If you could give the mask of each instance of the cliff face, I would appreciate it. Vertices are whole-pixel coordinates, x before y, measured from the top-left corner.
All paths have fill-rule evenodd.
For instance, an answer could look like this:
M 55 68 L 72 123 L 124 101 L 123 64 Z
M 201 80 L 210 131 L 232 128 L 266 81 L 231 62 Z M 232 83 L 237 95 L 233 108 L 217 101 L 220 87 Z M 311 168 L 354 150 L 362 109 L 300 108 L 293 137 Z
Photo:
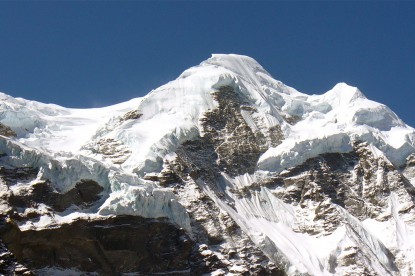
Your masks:
M 194 243 L 190 240 L 187 234 L 173 225 L 162 220 L 146 219 L 134 216 L 120 216 L 93 221 L 79 220 L 50 229 L 20 231 L 16 225 L 6 224 L 2 230 L 2 238 L 9 250 L 19 262 L 24 263 L 38 274 L 47 273 L 46 268 L 52 267 L 92 273 L 97 273 L 101 275 L 117 275 L 121 273 L 138 272 L 143 274 L 162 273 L 168 271 L 175 271 L 182 273 L 190 274 L 197 270 L 197 265 L 192 263 L 193 257 L 196 261 L 199 257 L 193 254 Z
M 145 97 L 102 109 L 76 110 L 18 99 L 2 94 L 0 109 L 0 199 L 1 216 L 0 235 L 0 273 L 7 275 L 155 275 L 159 274 L 194 275 L 415 275 L 415 130 L 403 123 L 388 107 L 369 100 L 356 88 L 341 83 L 323 95 L 305 95 L 275 80 L 252 58 L 233 55 L 215 55 L 210 59 L 185 71 L 178 79 L 155 90 Z

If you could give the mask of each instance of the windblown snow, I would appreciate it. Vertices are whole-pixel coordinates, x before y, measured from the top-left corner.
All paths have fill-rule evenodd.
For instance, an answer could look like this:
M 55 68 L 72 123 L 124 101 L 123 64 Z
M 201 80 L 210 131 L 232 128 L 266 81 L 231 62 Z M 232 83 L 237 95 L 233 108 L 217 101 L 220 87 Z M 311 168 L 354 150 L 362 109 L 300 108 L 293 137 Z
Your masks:
M 213 54 L 211 58 L 185 71 L 176 79 L 152 91 L 146 96 L 104 108 L 82 109 L 66 108 L 51 104 L 45 104 L 0 94 L 0 123 L 14 131 L 14 136 L 0 136 L 1 163 L 40 168 L 38 179 L 49 179 L 59 193 L 68 191 L 81 179 L 92 179 L 104 187 L 105 198 L 91 209 L 70 213 L 62 213 L 55 217 L 45 217 L 31 225 L 21 225 L 22 229 L 47 227 L 80 217 L 125 214 L 154 218 L 165 217 L 191 233 L 190 218 L 171 188 L 163 188 L 144 178 L 145 174 L 158 173 L 163 169 L 164 160 L 175 157 L 175 150 L 184 142 L 205 135 L 200 122 L 205 113 L 218 106 L 211 93 L 226 85 L 237 88 L 248 103 L 257 110 L 255 114 L 242 110 L 243 118 L 251 129 L 259 131 L 279 125 L 285 138 L 279 145 L 267 149 L 259 158 L 255 175 L 246 174 L 233 178 L 225 175 L 227 188 L 249 186 L 260 178 L 273 173 L 279 173 L 303 163 L 308 159 L 327 153 L 346 153 L 351 151 L 354 141 L 368 142 L 375 154 L 383 156 L 398 168 L 402 168 L 410 155 L 415 153 L 415 130 L 403 122 L 387 106 L 367 99 L 358 88 L 340 83 L 322 95 L 306 95 L 276 80 L 252 58 L 238 55 Z M 330 271 L 330 259 L 346 252 L 351 245 L 361 246 L 373 268 L 379 275 L 396 274 L 396 268 L 388 259 L 385 248 L 394 251 L 400 250 L 406 271 L 399 273 L 415 273 L 415 222 L 397 212 L 403 203 L 395 194 L 390 201 L 390 219 L 381 222 L 368 219 L 362 222 L 351 216 L 339 206 L 338 212 L 349 222 L 328 235 L 314 236 L 294 231 L 293 226 L 301 223 L 294 214 L 299 207 L 283 202 L 264 186 L 249 198 L 241 198 L 228 193 L 234 205 L 214 195 L 207 186 L 206 191 L 221 209 L 227 212 L 260 248 L 269 256 L 279 256 L 286 260 L 288 274 L 307 273 L 314 275 L 342 274 L 342 271 Z M 264 245 L 265 238 L 272 241 L 273 246 Z

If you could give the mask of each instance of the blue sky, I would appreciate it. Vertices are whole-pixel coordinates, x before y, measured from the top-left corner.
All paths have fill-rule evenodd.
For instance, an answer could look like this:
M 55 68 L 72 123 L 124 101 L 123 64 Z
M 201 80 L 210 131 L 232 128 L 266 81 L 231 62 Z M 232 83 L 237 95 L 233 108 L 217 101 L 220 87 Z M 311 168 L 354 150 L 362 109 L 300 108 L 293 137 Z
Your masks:
M 94 2 L 74 1 L 60 2 L 47 1 L 43 2 L 0 2 L 0 91 L 14 96 L 71 107 L 97 107 L 116 103 L 140 96 L 175 78 L 184 70 L 210 57 L 210 53 L 237 53 L 251 56 L 276 78 L 302 92 L 310 94 L 320 94 L 328 90 L 338 82 L 344 82 L 359 87 L 368 98 L 388 105 L 408 124 L 415 126 L 414 104 L 415 70 L 415 2 L 271 2 L 229 1 L 119 2 L 114 1 Z

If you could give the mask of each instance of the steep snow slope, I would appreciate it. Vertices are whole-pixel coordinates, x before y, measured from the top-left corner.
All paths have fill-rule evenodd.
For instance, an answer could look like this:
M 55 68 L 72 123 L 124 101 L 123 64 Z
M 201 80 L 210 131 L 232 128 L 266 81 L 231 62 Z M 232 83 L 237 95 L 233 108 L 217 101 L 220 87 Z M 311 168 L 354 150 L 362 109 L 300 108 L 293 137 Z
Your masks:
M 99 220 L 114 215 L 125 215 L 149 218 L 165 218 L 183 229 L 196 244 L 203 260 L 211 264 L 205 271 L 211 273 L 254 273 L 259 266 L 270 274 L 273 266 L 265 263 L 255 247 L 259 248 L 280 270 L 288 274 L 305 273 L 319 275 L 364 273 L 383 275 L 406 275 L 414 273 L 413 259 L 415 248 L 410 241 L 415 239 L 415 194 L 414 190 L 415 168 L 415 130 L 404 123 L 386 106 L 369 100 L 357 89 L 341 82 L 322 95 L 306 95 L 274 79 L 252 58 L 236 55 L 214 55 L 209 59 L 185 71 L 177 79 L 150 92 L 147 96 L 112 106 L 93 109 L 72 109 L 0 95 L 0 146 L 3 183 L 1 209 L 9 221 L 18 213 L 19 219 L 14 221 L 22 231 L 45 229 L 82 220 Z M 52 197 L 60 196 L 69 203 L 64 206 L 51 199 L 39 199 L 36 193 L 40 183 L 47 186 Z M 22 179 L 16 176 L 10 182 L 8 177 L 22 168 L 35 168 L 34 172 Z M 102 187 L 93 199 L 86 201 L 80 189 L 97 190 L 92 182 Z M 13 207 L 14 198 L 25 201 L 25 194 L 33 195 L 26 203 Z M 236 255 L 229 253 L 246 247 L 250 252 Z M 74 190 L 80 191 L 81 199 L 72 195 Z M 190 265 L 186 273 L 194 273 L 194 267 Z M 211 216 L 209 212 L 215 212 L 221 216 Z

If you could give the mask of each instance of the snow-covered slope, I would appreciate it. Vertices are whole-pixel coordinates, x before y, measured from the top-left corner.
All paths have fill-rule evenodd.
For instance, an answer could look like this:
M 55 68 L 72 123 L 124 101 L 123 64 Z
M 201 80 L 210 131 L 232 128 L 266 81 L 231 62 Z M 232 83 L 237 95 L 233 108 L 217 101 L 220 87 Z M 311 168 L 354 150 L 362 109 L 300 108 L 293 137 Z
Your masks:
M 185 71 L 176 79 L 150 92 L 147 96 L 109 107 L 90 109 L 73 109 L 0 95 L 0 140 L 2 188 L 1 204 L 4 220 L 15 223 L 22 233 L 73 225 L 79 220 L 96 221 L 122 215 L 154 219 L 168 218 L 168 222 L 183 229 L 204 262 L 204 273 L 275 273 L 322 275 L 360 275 L 364 273 L 382 275 L 414 275 L 415 234 L 415 130 L 404 123 L 386 106 L 367 99 L 360 90 L 341 82 L 322 95 L 306 95 L 274 79 L 253 59 L 245 56 L 216 54 L 200 64 Z M 200 263 L 192 259 L 188 264 L 174 267 L 184 274 L 201 273 Z M 41 261 L 34 269 L 50 266 L 65 269 L 85 269 L 88 265 L 76 267 L 61 261 L 45 265 Z M 11 246 L 18 260 L 23 262 L 30 257 Z M 46 185 L 47 195 L 37 194 L 39 185 Z M 148 271 L 139 266 L 127 271 L 120 269 L 116 272 Z M 84 197 L 85 192 L 96 191 L 92 199 Z M 4 233 L 5 246 L 14 242 Z M 152 272 L 166 272 L 174 269 L 164 268 Z

